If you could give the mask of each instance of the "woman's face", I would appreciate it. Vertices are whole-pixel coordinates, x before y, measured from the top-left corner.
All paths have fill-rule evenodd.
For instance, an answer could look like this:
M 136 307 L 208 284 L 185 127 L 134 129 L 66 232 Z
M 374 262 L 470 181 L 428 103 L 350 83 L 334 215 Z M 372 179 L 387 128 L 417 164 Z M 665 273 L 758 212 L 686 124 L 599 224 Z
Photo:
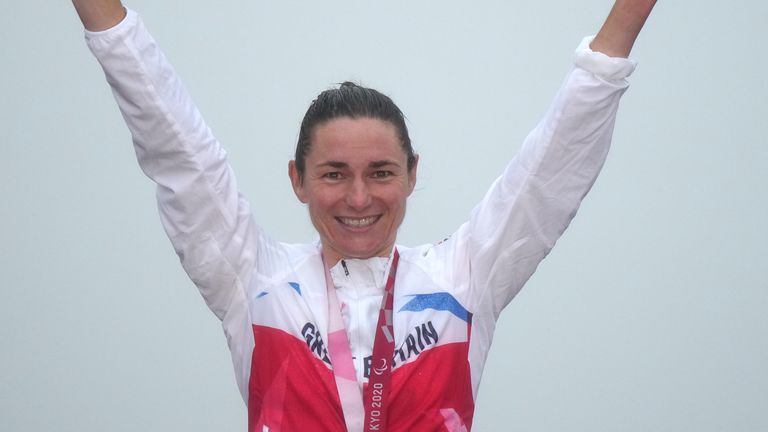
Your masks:
M 304 178 L 300 178 L 293 160 L 289 164 L 289 173 L 295 193 L 300 201 L 308 205 L 311 219 L 321 238 L 324 256 L 328 265 L 332 266 L 342 258 L 367 258 L 375 256 L 388 256 L 394 244 L 397 230 L 404 217 L 407 198 L 413 190 L 416 180 L 416 165 L 409 171 L 407 167 L 407 158 L 393 125 L 378 119 L 341 117 L 317 126 L 312 133 L 310 149 L 306 157 Z

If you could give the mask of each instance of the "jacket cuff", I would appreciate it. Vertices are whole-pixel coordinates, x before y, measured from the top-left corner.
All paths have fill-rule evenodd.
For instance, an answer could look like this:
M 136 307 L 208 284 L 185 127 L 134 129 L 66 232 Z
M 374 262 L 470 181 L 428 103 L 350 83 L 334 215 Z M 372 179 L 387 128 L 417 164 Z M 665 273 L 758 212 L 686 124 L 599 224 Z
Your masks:
M 616 81 L 624 79 L 631 75 L 637 66 L 637 62 L 631 59 L 618 57 L 610 57 L 600 52 L 593 51 L 589 46 L 595 36 L 589 36 L 584 38 L 576 50 L 574 56 L 574 62 L 576 66 L 594 74 L 608 81 Z
M 122 21 L 108 29 L 100 31 L 94 31 L 84 30 L 85 35 L 85 39 L 89 47 L 93 48 L 97 45 L 105 43 L 107 44 L 122 37 L 134 27 L 139 19 L 138 14 L 133 10 L 126 7 L 126 14 Z

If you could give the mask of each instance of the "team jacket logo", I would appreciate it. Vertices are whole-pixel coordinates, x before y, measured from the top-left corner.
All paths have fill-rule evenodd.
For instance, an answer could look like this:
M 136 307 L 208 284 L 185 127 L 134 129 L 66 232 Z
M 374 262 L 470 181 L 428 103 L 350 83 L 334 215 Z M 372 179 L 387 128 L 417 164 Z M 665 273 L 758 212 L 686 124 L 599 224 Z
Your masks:
M 310 351 L 324 362 L 330 366 L 331 364 L 327 349 L 319 331 L 313 323 L 306 323 L 303 327 L 301 333 L 305 340 Z
M 418 326 L 414 327 L 413 331 L 408 335 L 400 346 L 395 348 L 392 361 L 392 369 L 396 368 L 398 364 L 401 364 L 418 355 L 429 347 L 437 343 L 439 339 L 438 333 L 431 320 Z M 369 378 L 372 369 L 375 374 L 380 375 L 386 369 L 386 365 L 380 365 L 381 367 L 372 367 L 372 356 L 367 356 L 364 360 L 364 377 Z
M 393 369 L 399 364 L 403 363 L 412 358 L 419 355 L 424 350 L 438 342 L 439 336 L 431 320 L 414 328 L 408 335 L 400 346 L 395 348 L 393 355 L 392 364 Z M 320 333 L 315 324 L 307 322 L 302 328 L 301 333 L 310 351 L 318 358 L 330 366 L 331 364 L 327 349 Z M 386 370 L 387 365 L 383 363 L 376 367 L 372 367 L 372 356 L 367 356 L 364 360 L 364 377 L 369 377 L 372 369 L 378 376 Z

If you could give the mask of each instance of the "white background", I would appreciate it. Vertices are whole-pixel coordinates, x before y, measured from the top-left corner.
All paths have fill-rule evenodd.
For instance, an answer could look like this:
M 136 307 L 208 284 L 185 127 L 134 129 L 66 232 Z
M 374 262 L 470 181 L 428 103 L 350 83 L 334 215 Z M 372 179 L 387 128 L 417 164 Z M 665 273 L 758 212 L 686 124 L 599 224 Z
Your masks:
M 768 264 L 768 169 L 768 122 L 765 48 L 768 7 L 764 1 L 661 1 L 633 52 L 640 63 L 621 108 L 612 150 L 605 169 L 568 232 L 501 317 L 477 402 L 475 431 L 768 431 Z M 82 42 L 82 29 L 69 2 L 7 1 L 0 16 L 0 276 L 0 429 L 4 431 L 245 431 L 246 412 L 235 385 L 226 343 L 218 324 L 183 273 L 157 219 L 152 186 L 135 165 L 131 142 L 98 66 Z M 412 245 L 436 241 L 453 231 L 465 218 L 547 106 L 570 66 L 571 53 L 583 35 L 596 32 L 612 4 L 609 0 L 388 2 L 333 1 L 225 2 L 136 0 L 129 4 L 140 12 L 183 78 L 210 125 L 227 148 L 244 193 L 252 200 L 258 220 L 278 239 L 310 242 L 315 236 L 305 211 L 292 195 L 286 173 L 302 115 L 313 96 L 334 83 L 352 78 L 390 94 L 406 113 L 420 159 L 420 179 L 398 242 Z

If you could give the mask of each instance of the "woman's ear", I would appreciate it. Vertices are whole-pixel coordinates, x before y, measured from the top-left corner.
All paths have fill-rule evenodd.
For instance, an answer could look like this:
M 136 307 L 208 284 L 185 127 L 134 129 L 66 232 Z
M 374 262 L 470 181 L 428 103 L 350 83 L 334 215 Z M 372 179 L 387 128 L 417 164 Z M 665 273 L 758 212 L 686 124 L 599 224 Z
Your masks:
M 412 193 L 415 187 L 417 179 L 417 171 L 419 159 L 419 155 L 416 153 L 413 165 L 410 169 L 408 173 L 409 179 L 408 177 L 409 185 L 409 196 L 411 192 Z
M 288 172 L 291 183 L 295 194 L 299 201 L 306 204 L 307 201 L 305 191 L 303 187 L 303 179 L 301 175 L 298 171 L 295 160 L 290 160 L 288 166 Z

